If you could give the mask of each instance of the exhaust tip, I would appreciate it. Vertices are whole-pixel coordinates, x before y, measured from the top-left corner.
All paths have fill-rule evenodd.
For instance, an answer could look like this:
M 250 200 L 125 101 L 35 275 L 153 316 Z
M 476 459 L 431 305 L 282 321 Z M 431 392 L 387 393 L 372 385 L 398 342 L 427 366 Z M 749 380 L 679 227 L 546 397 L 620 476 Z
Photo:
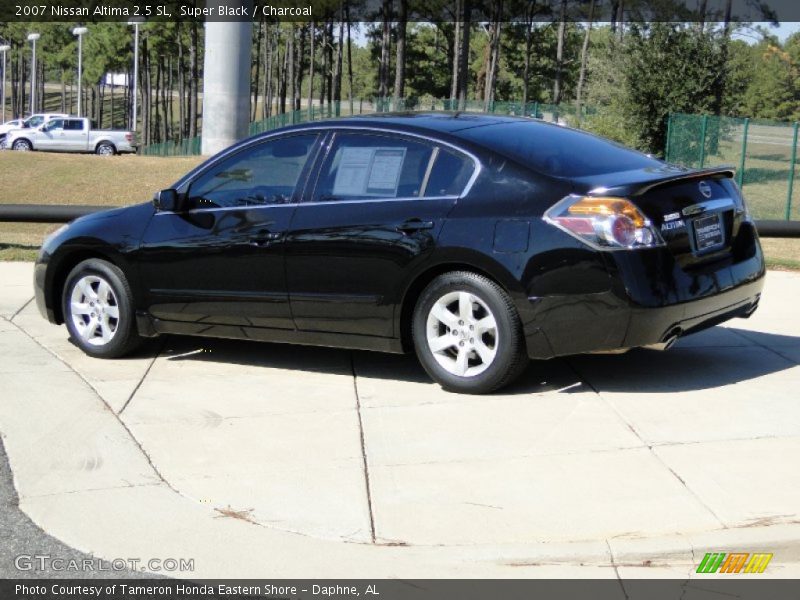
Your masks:
M 667 335 L 664 341 L 654 344 L 644 346 L 645 348 L 655 350 L 661 351 L 665 351 L 671 348 L 677 341 L 680 338 L 681 332 L 680 330 L 675 330 Z

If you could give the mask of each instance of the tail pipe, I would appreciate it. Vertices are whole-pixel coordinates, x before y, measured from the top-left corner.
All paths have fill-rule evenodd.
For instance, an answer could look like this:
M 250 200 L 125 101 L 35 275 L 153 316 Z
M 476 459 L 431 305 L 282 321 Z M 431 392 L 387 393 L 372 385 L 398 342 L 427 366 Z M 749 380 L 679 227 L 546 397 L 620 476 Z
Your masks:
M 668 333 L 665 337 L 663 341 L 658 343 L 645 346 L 645 348 L 661 351 L 665 351 L 672 347 L 679 338 L 682 333 L 680 329 L 675 329 Z

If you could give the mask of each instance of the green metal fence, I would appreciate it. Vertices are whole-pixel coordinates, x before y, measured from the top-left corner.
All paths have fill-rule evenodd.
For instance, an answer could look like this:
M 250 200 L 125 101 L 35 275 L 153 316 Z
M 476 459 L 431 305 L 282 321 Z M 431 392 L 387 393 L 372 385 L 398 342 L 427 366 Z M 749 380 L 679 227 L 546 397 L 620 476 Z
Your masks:
M 751 211 L 757 219 L 771 219 L 800 220 L 800 198 L 793 198 L 797 193 L 795 182 L 799 124 L 775 121 L 682 114 L 670 114 L 665 155 L 668 162 L 699 168 L 726 164 L 737 167 L 737 181 L 742 188 Z
M 285 126 L 336 117 L 403 110 L 414 111 L 458 110 L 469 112 L 486 112 L 494 114 L 528 116 L 550 121 L 578 125 L 580 121 L 574 106 L 566 104 L 556 105 L 533 102 L 525 104 L 518 102 L 494 102 L 487 106 L 483 101 L 469 101 L 460 105 L 447 99 L 407 99 L 396 102 L 392 99 L 354 99 L 321 106 L 317 105 L 299 110 L 276 114 L 266 119 L 252 122 L 249 127 L 249 134 L 253 135 Z M 167 142 L 143 146 L 138 152 L 143 155 L 154 156 L 176 156 L 197 155 L 201 153 L 200 137 L 173 142 Z M 583 108 L 581 116 L 585 116 L 594 112 L 591 108 Z
M 188 138 L 178 141 L 174 141 L 152 144 L 141 147 L 138 151 L 139 154 L 147 156 L 184 156 L 199 155 L 201 152 L 201 139 L 198 135 L 197 137 Z

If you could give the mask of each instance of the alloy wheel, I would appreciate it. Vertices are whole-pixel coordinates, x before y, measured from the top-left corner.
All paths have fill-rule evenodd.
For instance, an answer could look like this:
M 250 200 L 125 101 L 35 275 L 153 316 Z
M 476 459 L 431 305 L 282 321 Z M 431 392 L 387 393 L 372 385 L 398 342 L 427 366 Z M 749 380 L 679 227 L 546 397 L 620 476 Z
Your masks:
M 432 305 L 427 319 L 426 330 L 427 344 L 436 361 L 451 374 L 463 377 L 471 377 L 480 374 L 490 367 L 497 355 L 499 339 L 497 321 L 486 303 L 476 295 L 465 291 L 455 291 L 444 294 Z
M 86 275 L 79 279 L 72 288 L 69 305 L 70 317 L 74 326 L 83 341 L 94 346 L 103 346 L 109 343 L 114 337 L 120 325 L 120 313 L 118 299 L 112 287 L 108 281 L 97 275 Z

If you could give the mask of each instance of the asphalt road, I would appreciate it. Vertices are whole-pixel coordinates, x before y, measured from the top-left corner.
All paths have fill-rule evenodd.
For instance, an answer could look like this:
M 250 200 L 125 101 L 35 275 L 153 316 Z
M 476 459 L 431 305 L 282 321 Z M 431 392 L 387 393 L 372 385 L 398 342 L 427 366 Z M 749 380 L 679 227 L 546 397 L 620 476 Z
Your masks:
M 92 557 L 66 545 L 47 534 L 31 521 L 19 508 L 19 500 L 14 486 L 11 472 L 2 439 L 0 437 L 0 540 L 0 578 L 16 579 L 71 578 L 88 578 L 92 579 L 109 578 L 142 578 L 153 579 L 155 575 L 141 573 L 128 569 L 117 571 L 99 569 L 100 562 Z M 48 564 L 43 569 L 39 569 L 42 559 L 32 558 L 44 556 L 54 559 L 63 559 L 63 563 L 54 563 L 58 567 L 62 565 L 66 568 L 54 568 Z M 78 561 L 74 564 L 81 566 L 87 561 L 96 566 L 94 570 L 67 570 L 70 561 Z M 19 556 L 26 557 L 20 560 L 22 565 L 30 564 L 30 570 L 19 570 L 15 565 Z

